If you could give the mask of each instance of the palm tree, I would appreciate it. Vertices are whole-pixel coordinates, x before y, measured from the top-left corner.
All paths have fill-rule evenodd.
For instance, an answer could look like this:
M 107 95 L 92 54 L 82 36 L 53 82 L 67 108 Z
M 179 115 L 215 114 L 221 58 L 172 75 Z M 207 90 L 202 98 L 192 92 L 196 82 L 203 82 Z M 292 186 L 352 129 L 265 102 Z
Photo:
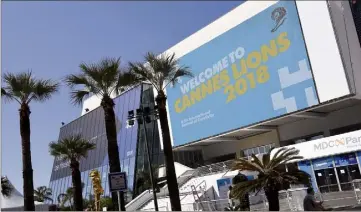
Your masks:
M 61 206 L 61 207 L 65 207 L 64 206 L 68 201 L 71 209 L 72 207 L 73 209 L 73 201 L 72 201 L 74 194 L 74 189 L 71 187 L 70 187 L 65 191 L 67 192 L 59 194 L 57 198 L 58 202 Z
M 47 188 L 46 186 L 42 186 L 38 187 L 35 191 L 34 189 L 34 197 L 35 201 L 42 202 L 46 201 L 47 200 L 51 201 L 52 203 L 53 201 L 52 197 L 51 199 L 52 193 L 52 192 L 51 188 Z
M 86 158 L 89 150 L 95 149 L 96 145 L 92 143 L 85 139 L 83 139 L 81 135 L 74 135 L 62 139 L 58 142 L 52 142 L 49 144 L 50 154 L 56 157 L 60 157 L 66 161 L 70 161 L 70 166 L 72 173 L 72 182 L 74 195 L 73 198 L 76 211 L 83 211 L 83 206 L 82 189 L 81 174 L 79 168 L 79 162 L 82 157 Z
M 167 98 L 164 91 L 169 84 L 173 85 L 177 83 L 180 77 L 191 77 L 192 75 L 190 71 L 187 67 L 179 66 L 179 61 L 175 57 L 175 53 L 169 56 L 164 54 L 158 57 L 153 53 L 147 53 L 145 60 L 146 64 L 142 63 L 131 63 L 129 64 L 131 71 L 137 78 L 137 80 L 150 82 L 157 91 L 156 102 L 158 107 L 159 117 L 162 133 L 166 170 L 167 181 L 170 199 L 172 210 L 179 211 L 181 210 L 177 180 L 175 170 L 174 163 L 171 140 L 167 116 L 166 103 Z
M 10 197 L 12 193 L 13 189 L 13 187 L 7 177 L 3 176 L 1 178 L 1 192 L 4 197 Z
M 65 193 L 63 193 L 59 194 L 57 198 L 58 202 L 62 208 L 63 206 L 64 208 L 64 205 L 68 202 L 69 202 L 70 208 L 71 209 L 73 209 L 73 201 L 72 201 L 74 194 L 74 189 L 73 187 L 69 187 L 69 189 L 68 187 Z M 82 188 L 83 191 L 84 185 L 83 181 L 81 184 Z M 83 205 L 87 204 L 83 202 Z
M 277 149 L 271 160 L 271 155 L 270 153 L 262 155 L 262 161 L 257 156 L 253 155 L 251 160 L 241 159 L 237 159 L 232 170 L 238 170 L 242 171 L 245 170 L 253 172 L 258 172 L 258 178 L 253 180 L 246 181 L 236 184 L 232 190 L 232 194 L 241 199 L 246 193 L 257 192 L 257 193 L 263 189 L 269 204 L 269 211 L 278 211 L 280 208 L 279 203 L 278 192 L 291 184 L 304 184 L 308 186 L 310 185 L 310 176 L 305 172 L 301 170 L 289 170 L 287 173 L 284 168 L 286 163 L 302 159 L 303 157 L 298 155 L 300 150 L 293 148 L 284 148 Z
M 31 158 L 30 135 L 31 134 L 30 127 L 30 115 L 31 111 L 29 106 L 32 101 L 39 102 L 43 102 L 51 98 L 54 93 L 58 91 L 59 84 L 49 80 L 37 79 L 32 75 L 31 71 L 16 74 L 10 73 L 5 73 L 3 76 L 5 87 L 1 88 L 2 97 L 7 100 L 19 103 L 20 107 L 19 111 L 20 119 L 20 130 L 22 149 L 23 173 L 23 183 L 24 205 L 24 211 L 35 211 L 34 198 L 33 173 Z
M 120 165 L 118 144 L 117 143 L 117 136 L 116 123 L 114 109 L 115 104 L 111 96 L 114 93 L 118 95 L 127 88 L 133 85 L 134 83 L 133 75 L 129 74 L 130 73 L 120 71 L 120 59 L 104 59 L 98 64 L 87 64 L 83 63 L 80 65 L 81 73 L 77 75 L 72 74 L 66 77 L 65 80 L 66 84 L 72 89 L 71 96 L 74 104 L 81 104 L 85 98 L 91 95 L 95 95 L 101 98 L 101 105 L 104 111 L 106 133 L 108 144 L 108 153 L 110 173 L 121 171 Z M 114 208 L 118 209 L 117 202 L 118 200 L 116 192 L 112 192 L 112 197 Z M 121 210 L 125 211 L 124 193 L 120 191 L 121 206 Z M 83 88 L 75 88 L 80 85 Z

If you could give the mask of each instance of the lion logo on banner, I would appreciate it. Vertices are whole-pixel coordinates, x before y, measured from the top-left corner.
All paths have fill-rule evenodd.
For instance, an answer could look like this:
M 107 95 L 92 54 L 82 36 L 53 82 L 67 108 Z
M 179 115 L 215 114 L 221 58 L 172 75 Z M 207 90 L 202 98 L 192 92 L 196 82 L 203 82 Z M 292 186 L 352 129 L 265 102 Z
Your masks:
M 273 11 L 271 15 L 273 21 L 274 20 L 276 22 L 276 26 L 270 31 L 273 32 L 277 31 L 278 28 L 285 22 L 286 18 L 287 11 L 286 10 L 284 7 L 279 7 L 274 10 Z

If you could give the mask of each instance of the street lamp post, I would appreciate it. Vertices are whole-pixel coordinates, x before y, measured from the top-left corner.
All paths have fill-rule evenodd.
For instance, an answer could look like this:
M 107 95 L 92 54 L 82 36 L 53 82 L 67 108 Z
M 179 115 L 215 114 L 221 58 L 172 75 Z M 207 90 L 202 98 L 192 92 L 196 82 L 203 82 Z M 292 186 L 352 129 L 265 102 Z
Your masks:
M 147 107 L 136 109 L 136 113 L 134 113 L 134 110 L 128 111 L 128 123 L 131 127 L 132 126 L 134 125 L 134 121 L 137 120 L 138 124 L 141 125 L 143 124 L 143 126 L 145 137 L 145 142 L 147 155 L 150 174 L 150 178 L 153 190 L 153 195 L 155 211 L 158 211 L 158 205 L 156 193 L 156 188 L 154 180 L 153 169 L 152 169 L 150 152 L 148 144 L 148 135 L 146 127 L 146 124 L 152 122 L 152 117 L 154 118 L 153 122 L 154 121 L 158 118 L 157 106 L 156 105 L 152 111 L 151 111 L 149 107 Z

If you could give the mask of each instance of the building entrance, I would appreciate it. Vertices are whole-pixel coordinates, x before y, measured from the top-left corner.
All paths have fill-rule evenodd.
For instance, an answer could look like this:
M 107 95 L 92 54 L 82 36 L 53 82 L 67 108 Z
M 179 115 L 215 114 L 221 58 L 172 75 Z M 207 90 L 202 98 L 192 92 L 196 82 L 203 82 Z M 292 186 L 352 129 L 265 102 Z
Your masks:
M 356 179 L 361 179 L 360 169 L 357 161 L 355 153 L 346 153 L 348 154 L 336 155 L 331 157 L 316 159 L 312 161 L 313 165 L 315 178 L 320 192 L 323 193 L 342 191 L 349 191 L 354 189 L 352 181 Z
M 353 188 L 352 181 L 356 179 L 361 179 L 361 176 L 359 168 L 357 164 L 353 164 L 355 165 L 351 165 L 339 167 L 336 168 L 338 177 L 339 179 L 341 190 L 344 191 L 353 190 Z
M 320 192 L 323 193 L 334 192 L 339 191 L 336 174 L 335 175 L 335 171 L 333 168 L 330 168 L 326 169 L 316 170 L 315 173 L 316 181 L 318 185 L 319 189 Z

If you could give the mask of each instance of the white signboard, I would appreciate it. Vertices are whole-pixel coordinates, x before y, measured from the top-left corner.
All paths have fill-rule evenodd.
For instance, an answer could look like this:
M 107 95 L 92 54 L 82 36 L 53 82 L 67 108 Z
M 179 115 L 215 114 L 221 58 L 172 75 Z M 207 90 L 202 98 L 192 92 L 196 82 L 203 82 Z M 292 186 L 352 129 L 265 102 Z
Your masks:
M 310 141 L 293 145 L 287 146 L 287 148 L 294 147 L 300 151 L 299 155 L 304 157 L 304 159 L 311 159 L 323 157 L 345 153 L 349 152 L 360 151 L 361 149 L 361 130 L 348 133 L 328 137 Z M 272 151 L 271 155 L 272 157 L 278 148 Z
M 116 191 L 123 191 L 127 189 L 127 185 L 126 174 L 125 172 L 119 172 L 115 173 L 109 173 L 109 187 L 111 192 Z

